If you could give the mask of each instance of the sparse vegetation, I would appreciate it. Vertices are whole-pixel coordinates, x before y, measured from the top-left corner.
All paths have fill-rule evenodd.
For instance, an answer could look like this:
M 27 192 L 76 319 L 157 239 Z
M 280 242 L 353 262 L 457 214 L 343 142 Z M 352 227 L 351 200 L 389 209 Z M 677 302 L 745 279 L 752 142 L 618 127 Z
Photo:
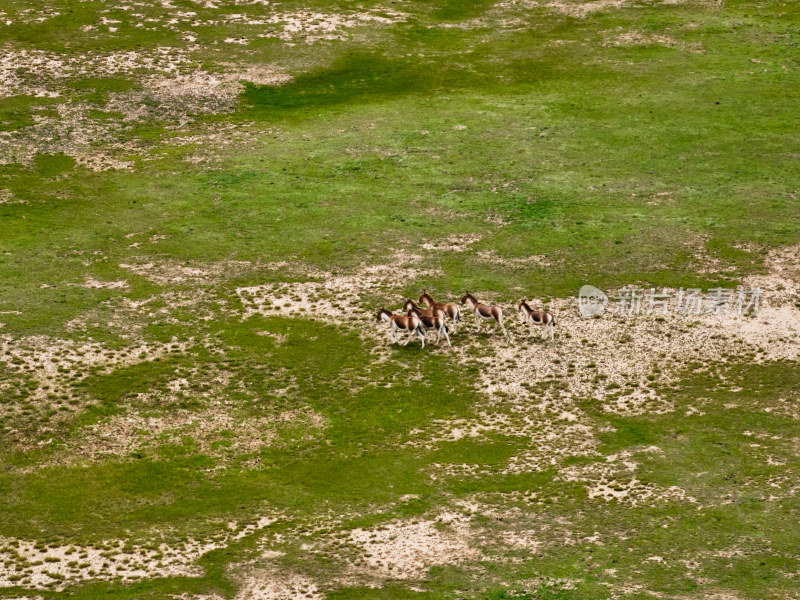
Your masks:
M 267 3 L 179 1 L 160 3 L 0 1 L 0 415 L 0 598 L 363 599 L 789 598 L 798 595 L 797 501 L 800 382 L 800 216 L 796 137 L 799 7 L 789 2 L 758 0 L 444 1 Z M 609 290 L 628 283 L 653 288 L 759 286 L 765 290 L 763 312 L 750 318 L 648 316 L 579 318 L 573 296 L 584 282 Z M 469 289 L 509 309 L 510 344 L 492 332 L 475 335 L 468 315 L 450 346 L 393 346 L 372 319 L 379 306 L 394 307 L 424 289 L 451 300 Z M 556 315 L 556 341 L 527 340 L 512 305 L 521 297 Z

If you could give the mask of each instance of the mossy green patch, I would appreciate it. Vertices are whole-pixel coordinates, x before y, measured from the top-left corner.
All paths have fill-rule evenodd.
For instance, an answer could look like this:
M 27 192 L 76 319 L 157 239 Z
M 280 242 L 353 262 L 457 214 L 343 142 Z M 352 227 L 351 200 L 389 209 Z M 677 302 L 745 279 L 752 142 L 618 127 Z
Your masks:
M 35 157 L 34 161 L 36 169 L 44 176 L 50 177 L 69 172 L 74 168 L 76 163 L 75 159 L 62 153 L 57 154 L 40 154 Z
M 3 98 L 0 102 L 0 131 L 14 131 L 34 124 L 34 110 L 51 105 L 59 101 L 54 99 L 21 95 Z

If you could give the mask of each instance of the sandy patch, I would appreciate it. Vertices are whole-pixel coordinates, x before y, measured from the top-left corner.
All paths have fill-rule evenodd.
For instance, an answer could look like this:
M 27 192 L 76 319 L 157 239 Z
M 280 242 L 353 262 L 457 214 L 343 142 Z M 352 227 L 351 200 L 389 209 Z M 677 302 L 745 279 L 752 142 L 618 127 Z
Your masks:
M 189 73 L 168 77 L 161 75 L 148 76 L 142 79 L 143 89 L 117 93 L 112 96 L 107 105 L 106 110 L 122 112 L 126 121 L 138 121 L 150 118 L 164 118 L 181 121 L 192 115 L 229 112 L 234 107 L 239 88 L 230 78 L 223 78 L 199 69 Z
M 642 3 L 642 0 L 597 0 L 588 2 L 583 0 L 562 0 L 547 2 L 543 0 L 505 0 L 494 5 L 494 10 L 529 10 L 541 7 L 549 8 L 566 15 L 578 18 L 585 18 L 594 13 L 611 9 L 618 9 L 635 6 Z M 682 4 L 686 3 L 699 4 L 705 6 L 719 6 L 723 5 L 723 0 L 657 0 L 649 4 Z
M 496 250 L 484 250 L 478 252 L 477 255 L 481 262 L 492 264 L 497 264 L 505 266 L 511 266 L 515 268 L 540 267 L 546 267 L 551 266 L 556 262 L 544 255 L 532 255 L 524 257 L 501 257 Z
M 243 24 L 265 26 L 278 26 L 272 31 L 258 34 L 258 37 L 277 38 L 286 42 L 301 41 L 307 44 L 312 44 L 319 41 L 345 40 L 349 38 L 347 30 L 366 25 L 374 26 L 381 25 L 386 26 L 405 21 L 408 15 L 397 11 L 387 10 L 373 10 L 360 12 L 324 13 L 306 10 L 292 13 L 278 13 L 263 19 L 254 19 L 244 20 Z M 243 20 L 237 18 L 237 22 Z
M 27 204 L 28 201 L 17 198 L 11 190 L 7 189 L 0 189 L 0 204 Z
M 506 0 L 495 5 L 498 8 L 507 9 L 511 8 L 522 9 L 531 9 L 543 6 L 572 17 L 585 18 L 589 15 L 595 12 L 611 9 L 618 9 L 633 3 L 632 0 L 598 0 L 590 2 L 586 2 L 581 0 L 568 0 L 548 2 L 540 2 L 536 0 Z
M 97 78 L 148 73 L 177 73 L 190 62 L 185 50 L 180 48 L 162 47 L 141 51 L 119 51 L 107 53 L 81 52 L 67 54 L 31 49 L 20 49 L 5 45 L 0 52 L 0 97 L 8 97 L 16 95 L 40 95 L 56 82 L 61 80 L 91 77 Z
M 452 235 L 442 240 L 438 240 L 422 244 L 423 249 L 431 251 L 462 252 L 469 250 L 471 245 L 481 240 L 482 234 L 467 234 L 465 235 Z
M 552 2 L 548 2 L 546 6 L 569 16 L 581 18 L 586 18 L 589 14 L 610 9 L 619 9 L 630 3 L 630 0 L 599 0 L 592 2 L 568 2 L 562 1 Z
M 425 264 L 421 256 L 398 253 L 396 264 L 365 266 L 358 270 L 356 274 L 343 276 L 321 273 L 317 274 L 323 281 L 291 283 L 275 283 L 237 288 L 236 292 L 241 300 L 243 308 L 243 319 L 255 314 L 293 316 L 318 319 L 322 321 L 342 324 L 342 315 L 346 315 L 345 321 L 358 328 L 370 316 L 374 319 L 379 307 L 373 307 L 366 303 L 367 297 L 379 292 L 389 298 L 394 298 L 389 306 L 402 304 L 403 298 L 399 291 L 405 282 L 421 276 L 433 274 L 434 270 L 410 265 Z
M 201 263 L 197 262 L 183 263 L 172 260 L 165 260 L 160 262 L 132 263 L 121 263 L 119 266 L 162 286 L 173 285 L 190 285 L 211 284 L 247 271 L 253 268 L 253 264 L 248 261 L 222 261 L 215 263 Z
M 611 46 L 621 47 L 634 46 L 650 46 L 655 45 L 674 48 L 695 53 L 701 53 L 705 51 L 700 43 L 690 43 L 664 35 L 658 34 L 647 33 L 639 31 L 628 31 L 619 34 L 610 36 L 601 44 L 606 47 Z
M 131 160 L 123 160 L 116 158 L 105 152 L 99 151 L 92 154 L 80 154 L 76 151 L 74 155 L 77 165 L 95 172 L 100 172 L 110 170 L 133 170 L 135 162 Z
M 291 80 L 291 76 L 272 65 L 228 65 L 228 71 L 213 74 L 195 67 L 188 57 L 188 49 L 163 47 L 142 51 L 64 54 L 4 47 L 0 53 L 0 98 L 21 95 L 45 98 L 76 97 L 54 104 L 31 107 L 33 123 L 11 131 L 0 132 L 0 164 L 19 163 L 29 165 L 37 154 L 63 153 L 76 159 L 78 164 L 95 171 L 114 169 L 132 169 L 134 164 L 129 155 L 145 153 L 134 141 L 118 142 L 135 123 L 147 120 L 164 120 L 170 128 L 183 128 L 197 115 L 226 113 L 235 109 L 245 81 L 266 85 L 279 85 Z M 125 77 L 137 84 L 133 89 L 109 93 L 105 103 L 86 102 L 69 86 L 69 80 L 84 78 Z M 110 116 L 96 119 L 98 109 Z
M 400 521 L 386 524 L 374 529 L 356 529 L 351 532 L 351 541 L 363 551 L 366 563 L 373 572 L 394 579 L 423 579 L 432 566 L 455 564 L 468 560 L 476 559 L 479 555 L 478 551 L 469 545 L 469 520 L 458 514 L 442 513 L 436 520 Z
M 298 599 L 311 600 L 321 600 L 327 596 L 321 591 L 317 582 L 299 573 L 273 567 L 261 569 L 251 570 L 243 580 L 243 584 L 236 596 L 236 600 L 294 600 Z
M 724 0 L 661 0 L 661 4 L 669 5 L 692 4 L 697 4 L 703 6 L 716 6 L 720 7 L 724 5 Z
M 90 277 L 82 284 L 82 287 L 93 289 L 125 289 L 129 288 L 129 284 L 125 280 L 111 281 L 100 281 Z
M 0 538 L 0 557 L 6 560 L 7 568 L 0 570 L 0 587 L 23 586 L 34 589 L 50 589 L 61 590 L 68 585 L 93 580 L 119 580 L 125 582 L 158 577 L 198 577 L 203 575 L 203 569 L 194 563 L 207 552 L 224 547 L 230 543 L 264 528 L 277 521 L 278 516 L 269 516 L 245 525 L 230 524 L 228 530 L 221 532 L 214 540 L 205 541 L 191 540 L 177 545 L 155 544 L 144 546 L 131 544 L 122 540 L 106 540 L 92 546 L 58 545 L 45 546 L 32 541 Z
M 186 125 L 194 115 L 207 114 L 221 114 L 233 111 L 236 107 L 245 82 L 275 86 L 284 84 L 292 80 L 292 76 L 273 66 L 267 65 L 236 66 L 229 65 L 230 70 L 213 74 L 201 69 L 167 76 L 158 74 L 141 78 L 142 88 L 113 94 L 106 106 L 106 110 L 122 112 L 125 121 L 140 121 L 150 119 L 162 119 L 174 122 L 177 130 Z
M 566 481 L 578 481 L 585 484 L 590 499 L 596 498 L 606 501 L 617 501 L 631 506 L 644 505 L 652 505 L 659 502 L 677 501 L 694 503 L 698 501 L 687 494 L 684 490 L 676 486 L 663 488 L 654 484 L 645 484 L 638 480 L 635 475 L 637 465 L 633 458 L 634 452 L 627 452 L 606 457 L 605 463 L 563 468 L 558 477 Z M 648 447 L 638 452 L 662 453 L 658 447 Z
M 514 404 L 504 403 L 492 404 L 488 410 L 482 411 L 473 419 L 443 420 L 434 421 L 428 429 L 419 432 L 405 444 L 433 450 L 442 442 L 450 442 L 465 438 L 485 438 L 492 434 L 522 438 L 529 448 L 510 458 L 500 471 L 505 474 L 538 471 L 557 465 L 568 456 L 593 455 L 597 444 L 595 432 L 585 419 L 582 412 L 574 409 L 573 413 L 554 414 L 543 409 L 535 403 L 519 402 Z M 496 467 L 479 468 L 475 465 L 446 465 L 434 464 L 430 475 L 435 479 L 444 476 L 470 475 L 475 476 L 498 471 Z

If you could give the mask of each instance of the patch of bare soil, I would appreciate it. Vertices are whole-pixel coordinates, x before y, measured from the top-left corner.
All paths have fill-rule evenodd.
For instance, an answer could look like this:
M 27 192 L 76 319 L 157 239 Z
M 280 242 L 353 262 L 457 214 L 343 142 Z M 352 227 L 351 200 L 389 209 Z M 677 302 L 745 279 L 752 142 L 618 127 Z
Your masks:
M 109 328 L 122 338 L 132 343 L 142 338 L 142 330 L 149 325 L 158 324 L 180 324 L 180 320 L 174 317 L 174 311 L 184 308 L 191 308 L 196 321 L 209 321 L 231 312 L 225 299 L 216 298 L 205 288 L 200 287 L 193 289 L 163 292 L 138 300 L 132 300 L 125 296 L 116 296 L 70 320 L 65 325 L 67 330 L 73 332 L 84 332 L 92 326 Z
M 120 51 L 107 53 L 83 52 L 64 54 L 39 50 L 19 49 L 6 45 L 0 53 L 0 97 L 23 95 L 46 97 L 58 97 L 58 82 L 89 77 L 138 76 L 146 74 L 177 74 L 191 62 L 185 49 L 171 47 L 161 47 L 145 51 Z
M 581 18 L 586 18 L 589 14 L 611 8 L 620 8 L 634 2 L 631 0 L 599 0 L 587 2 L 580 0 L 565 0 L 546 2 L 534 0 L 506 0 L 497 4 L 496 7 L 506 9 L 512 8 L 521 9 L 530 9 L 543 6 L 569 16 Z
M 101 580 L 135 581 L 148 578 L 176 576 L 197 577 L 203 574 L 202 568 L 195 564 L 198 558 L 210 551 L 225 547 L 230 543 L 265 528 L 278 520 L 279 516 L 265 516 L 252 523 L 240 525 L 233 523 L 212 539 L 203 541 L 191 540 L 175 545 L 162 544 L 134 545 L 122 540 L 108 540 L 89 546 L 67 545 L 45 545 L 26 540 L 0 538 L 0 554 L 6 566 L 0 573 L 0 588 L 18 586 L 34 589 L 46 589 L 61 590 L 68 585 L 86 581 Z
M 222 261 L 215 263 L 181 263 L 171 260 L 164 260 L 159 262 L 143 262 L 121 263 L 119 266 L 145 278 L 152 282 L 162 286 L 175 285 L 205 285 L 217 282 L 251 270 L 254 265 L 248 261 Z
M 291 13 L 276 13 L 266 18 L 244 19 L 237 18 L 236 21 L 248 25 L 255 25 L 267 30 L 257 34 L 256 37 L 265 38 L 277 38 L 287 43 L 302 41 L 308 45 L 320 41 L 348 40 L 347 30 L 362 26 L 389 25 L 403 21 L 408 17 L 403 13 L 391 10 L 371 10 L 358 12 L 326 13 L 304 10 Z
M 664 35 L 649 33 L 638 31 L 626 31 L 615 35 L 609 35 L 602 44 L 604 46 L 651 46 L 655 45 L 673 48 L 694 53 L 702 53 L 705 51 L 700 43 L 691 43 Z
M 557 262 L 545 255 L 533 255 L 525 257 L 506 258 L 502 257 L 495 250 L 485 250 L 477 252 L 477 257 L 483 262 L 490 264 L 501 264 L 505 266 L 511 266 L 515 268 L 540 267 L 547 267 L 552 266 Z
M 142 88 L 113 94 L 106 106 L 106 110 L 123 113 L 125 121 L 143 121 L 153 119 L 168 120 L 175 123 L 175 127 L 181 129 L 193 115 L 231 112 L 236 103 L 239 87 L 236 81 L 214 75 L 202 70 L 196 70 L 189 73 L 170 77 L 159 75 L 149 76 L 142 78 Z
M 75 159 L 78 166 L 83 167 L 89 170 L 96 172 L 111 170 L 123 170 L 130 171 L 134 169 L 135 162 L 131 160 L 122 160 L 102 151 L 96 151 L 90 154 L 80 154 L 81 150 L 76 148 L 70 153 Z
M 558 0 L 554 1 L 538 0 L 503 0 L 495 5 L 495 9 L 508 10 L 512 9 L 519 10 L 528 10 L 540 7 L 550 8 L 558 12 L 572 17 L 585 18 L 594 13 L 611 9 L 619 9 L 640 4 L 643 0 L 595 0 L 591 1 L 579 0 Z M 721 6 L 724 0 L 658 0 L 662 4 L 680 4 L 689 3 L 707 6 Z
M 320 590 L 319 583 L 302 574 L 290 571 L 284 568 L 273 567 L 269 568 L 252 569 L 243 579 L 242 586 L 236 596 L 236 600 L 292 600 L 296 599 L 313 600 L 321 600 L 327 596 Z
M 275 86 L 290 82 L 293 77 L 276 68 L 265 65 L 254 65 L 246 67 L 233 66 L 231 70 L 212 74 L 201 69 L 169 76 L 158 74 L 141 77 L 141 89 L 113 94 L 106 105 L 105 110 L 123 113 L 125 121 L 166 120 L 173 123 L 172 128 L 180 130 L 197 115 L 230 113 L 236 107 L 245 82 Z
M 367 567 L 373 575 L 385 578 L 400 579 L 423 579 L 430 568 L 434 566 L 457 564 L 464 561 L 476 559 L 479 555 L 478 550 L 469 546 L 469 520 L 458 513 L 443 513 L 434 520 L 409 520 L 384 524 L 374 529 L 356 529 L 351 532 L 351 540 L 363 553 Z
M 128 282 L 123 280 L 113 281 L 100 281 L 90 277 L 88 277 L 82 286 L 83 287 L 91 289 L 125 289 L 129 288 Z
M 267 7 L 271 6 L 277 8 L 278 4 L 259 0 L 252 2 L 235 2 L 237 9 L 229 10 L 233 6 L 211 0 L 192 0 L 195 4 L 218 12 L 186 10 L 181 10 L 174 6 L 160 14 L 145 14 L 140 10 L 141 4 L 135 1 L 122 0 L 115 3 L 114 7 L 100 12 L 109 15 L 112 11 L 118 16 L 120 10 L 125 11 L 127 19 L 134 22 L 136 26 L 148 31 L 172 31 L 180 34 L 188 44 L 196 44 L 199 29 L 225 26 L 236 29 L 241 34 L 222 39 L 222 43 L 248 46 L 253 38 L 276 38 L 291 46 L 299 42 L 310 44 L 321 41 L 334 41 L 348 39 L 350 30 L 367 26 L 385 26 L 403 21 L 407 18 L 406 14 L 395 10 L 378 8 L 330 13 L 311 10 L 287 11 L 273 10 L 266 14 L 249 14 L 245 7 L 257 4 Z M 121 21 L 115 18 L 103 16 L 98 26 L 92 28 L 108 34 L 115 34 Z
M 373 311 L 366 308 L 366 298 L 378 292 L 394 299 L 390 305 L 402 305 L 402 296 L 398 291 L 407 281 L 435 272 L 429 269 L 413 266 L 424 263 L 421 256 L 398 253 L 396 264 L 364 266 L 356 274 L 339 276 L 330 274 L 317 273 L 321 281 L 290 283 L 274 283 L 236 288 L 243 307 L 243 319 L 255 314 L 292 316 L 318 319 L 322 321 L 341 324 L 343 320 L 358 328 Z
M 630 0 L 597 0 L 592 2 L 578 2 L 560 1 L 548 2 L 546 6 L 564 14 L 574 17 L 585 18 L 590 14 L 596 12 L 606 10 L 610 8 L 620 8 L 630 3 Z
M 142 328 L 155 323 L 177 324 L 181 322 L 173 316 L 174 310 L 192 308 L 195 320 L 208 321 L 224 315 L 236 316 L 240 314 L 228 299 L 215 294 L 211 287 L 231 277 L 235 277 L 248 273 L 268 271 L 273 272 L 280 271 L 284 276 L 302 278 L 321 277 L 327 274 L 308 267 L 297 261 L 282 261 L 274 263 L 255 263 L 227 260 L 214 263 L 182 262 L 167 259 L 159 261 L 138 261 L 134 258 L 130 263 L 121 263 L 121 267 L 152 282 L 165 287 L 163 291 L 141 299 L 133 300 L 122 294 L 112 297 L 90 310 L 69 321 L 66 325 L 69 331 L 83 331 L 92 326 L 108 327 L 115 330 L 120 337 L 129 340 L 140 339 Z M 138 247 L 144 244 L 156 244 L 166 237 L 152 230 L 126 234 L 128 246 Z M 88 287 L 119 288 L 124 290 L 123 282 L 102 282 L 89 277 L 84 285 Z M 94 259 L 104 260 L 102 255 L 98 257 L 90 257 L 83 263 L 90 267 Z M 182 289 L 170 289 L 177 285 Z
M 661 3 L 667 5 L 694 4 L 702 6 L 723 6 L 725 1 L 726 0 L 661 0 Z
M 482 238 L 482 234 L 467 234 L 465 235 L 453 235 L 449 236 L 443 240 L 438 240 L 422 244 L 423 249 L 431 251 L 462 252 L 469 250 L 471 246 Z
M 641 505 L 652 505 L 657 502 L 678 501 L 696 503 L 696 499 L 688 496 L 684 490 L 674 485 L 665 489 L 650 483 L 646 484 L 638 480 L 635 474 L 637 463 L 631 460 L 633 455 L 629 453 L 608 456 L 605 463 L 600 465 L 595 464 L 577 467 L 566 467 L 560 471 L 559 477 L 567 481 L 579 481 L 586 485 L 589 498 L 598 498 L 605 501 L 616 501 L 634 506 Z M 639 452 L 649 452 L 662 453 L 659 447 L 647 447 Z
M 20 204 L 27 203 L 27 200 L 17 199 L 12 190 L 6 189 L 0 189 L 0 204 Z

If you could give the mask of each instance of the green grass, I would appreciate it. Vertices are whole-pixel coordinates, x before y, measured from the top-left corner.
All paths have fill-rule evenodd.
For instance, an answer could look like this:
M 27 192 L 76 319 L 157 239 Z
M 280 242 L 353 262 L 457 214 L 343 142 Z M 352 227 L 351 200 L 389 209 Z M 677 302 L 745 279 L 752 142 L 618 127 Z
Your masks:
M 157 454 L 136 452 L 124 462 L 88 467 L 46 469 L 4 481 L 6 512 L 0 527 L 8 535 L 22 536 L 33 521 L 44 536 L 70 539 L 79 536 L 90 539 L 131 534 L 137 522 L 145 526 L 140 535 L 149 536 L 152 527 L 169 524 L 179 536 L 201 525 L 194 520 L 197 514 L 230 518 L 250 514 L 265 502 L 313 515 L 321 504 L 367 506 L 410 493 L 435 493 L 420 469 L 430 462 L 470 461 L 478 455 L 491 462 L 493 445 L 456 444 L 431 456 L 414 449 L 399 450 L 396 445 L 408 432 L 437 418 L 468 417 L 475 398 L 467 379 L 455 388 L 446 375 L 445 358 L 432 357 L 422 368 L 422 384 L 385 389 L 380 378 L 353 396 L 337 372 L 347 373 L 346 380 L 366 372 L 368 351 L 355 335 L 340 335 L 299 320 L 271 320 L 260 323 L 248 322 L 248 327 L 264 327 L 277 332 L 288 332 L 289 341 L 274 349 L 267 338 L 246 333 L 233 338 L 238 347 L 229 357 L 240 362 L 247 394 L 239 399 L 233 388 L 229 396 L 254 417 L 309 406 L 330 421 L 325 431 L 326 442 L 289 437 L 275 447 L 267 447 L 259 454 L 264 469 L 206 476 L 203 472 L 215 459 L 192 452 L 193 445 L 162 447 Z M 81 386 L 87 397 L 97 402 L 73 425 L 77 429 L 112 413 L 124 413 L 142 390 L 155 391 L 188 357 L 116 370 L 113 374 L 90 377 Z M 268 374 L 291 364 L 287 377 L 303 382 L 295 400 L 273 397 L 271 391 L 278 383 Z M 319 337 L 310 345 L 305 341 L 311 332 Z M 120 510 L 131 498 L 139 499 L 126 510 Z M 392 378 L 398 372 L 392 368 L 383 377 Z M 191 364 L 197 365 L 201 357 L 193 357 Z M 498 448 L 501 457 L 509 451 Z
M 729 0 L 722 5 L 645 3 L 598 11 L 581 20 L 541 6 L 524 12 L 516 25 L 489 2 L 316 2 L 208 7 L 178 0 L 176 8 L 196 12 L 201 24 L 167 26 L 160 7 L 137 6 L 135 19 L 119 7 L 96 2 L 0 3 L 12 26 L 0 26 L 0 41 L 9 52 L 41 50 L 66 61 L 130 51 L 156 57 L 162 48 L 185 48 L 185 72 L 200 68 L 221 75 L 238 67 L 276 65 L 294 78 L 280 87 L 245 82 L 233 106 L 180 121 L 152 92 L 154 78 L 167 76 L 146 66 L 112 72 L 63 71 L 54 80 L 32 68 L 13 72 L 25 87 L 0 100 L 0 133 L 11 136 L 0 177 L 0 228 L 0 332 L 10 346 L 30 344 L 29 335 L 101 344 L 116 353 L 141 340 L 153 345 L 186 342 L 188 349 L 117 368 L 88 368 L 66 386 L 69 398 L 48 397 L 33 371 L 0 362 L 0 407 L 13 407 L 0 422 L 0 537 L 80 545 L 115 539 L 174 542 L 217 535 L 228 521 L 249 522 L 272 510 L 290 517 L 198 559 L 203 576 L 70 584 L 63 592 L 0 587 L 0 598 L 41 595 L 46 598 L 165 598 L 183 594 L 236 595 L 248 565 L 264 565 L 262 540 L 282 539 L 280 566 L 329 582 L 347 574 L 341 563 L 303 550 L 303 543 L 330 539 L 320 532 L 303 538 L 332 513 L 342 519 L 330 528 L 342 533 L 399 519 L 426 518 L 477 497 L 506 517 L 476 516 L 483 533 L 473 542 L 488 559 L 432 569 L 420 583 L 388 579 L 379 587 L 338 584 L 328 598 L 405 598 L 559 599 L 616 597 L 623 582 L 640 586 L 623 598 L 683 597 L 730 593 L 746 599 L 795 595 L 797 502 L 786 494 L 773 500 L 774 482 L 797 477 L 797 424 L 784 410 L 797 400 L 797 364 L 731 356 L 696 369 L 682 364 L 673 383 L 653 383 L 677 408 L 665 415 L 611 416 L 591 398 L 579 403 L 598 438 L 597 455 L 563 458 L 537 472 L 505 473 L 509 460 L 534 446 L 524 436 L 496 435 L 409 445 L 416 434 L 487 410 L 519 418 L 506 403 L 491 404 L 477 390 L 480 368 L 433 349 L 421 359 L 415 342 L 385 351 L 347 327 L 324 326 L 304 318 L 240 318 L 236 287 L 315 278 L 265 267 L 278 260 L 343 276 L 454 236 L 481 236 L 465 252 L 423 252 L 426 274 L 402 283 L 406 295 L 428 288 L 447 298 L 467 289 L 495 292 L 500 299 L 572 297 L 581 286 L 731 287 L 763 271 L 768 251 L 800 242 L 798 143 L 798 7 L 787 2 Z M 320 416 L 321 429 L 290 420 L 275 427 L 273 441 L 247 453 L 234 449 L 241 432 L 221 426 L 208 440 L 196 429 L 163 435 L 123 455 L 89 461 L 76 450 L 91 428 L 134 413 L 160 419 L 213 407 L 244 424 L 294 411 Z M 231 11 L 255 20 L 300 9 L 339 13 L 372 9 L 405 11 L 402 22 L 353 28 L 344 40 L 289 44 L 257 35 L 280 27 L 224 21 Z M 565 466 L 599 467 L 619 452 L 635 457 L 638 480 L 655 489 L 682 488 L 690 499 L 630 505 L 588 498 L 585 485 L 560 477 Z M 133 170 L 91 171 L 60 145 L 68 129 L 36 129 L 39 123 L 58 124 L 61 105 L 86 109 L 78 128 L 112 128 L 80 150 L 133 161 Z M 128 265 L 223 268 L 213 277 L 161 283 L 133 273 Z M 497 541 L 513 530 L 536 531 L 540 548 L 513 548 Z M 671 44 L 613 45 L 617 35 L 629 31 L 676 40 Z M 125 119 L 127 96 L 149 109 L 146 117 Z M 87 289 L 86 280 L 127 281 L 126 289 Z M 175 137 L 222 132 L 216 140 L 176 145 Z M 195 386 L 169 397 L 169 385 L 181 377 Z M 361 301 L 370 309 L 390 301 L 376 291 Z M 482 338 L 467 356 L 489 352 L 493 338 Z M 29 145 L 40 150 L 30 162 L 20 159 Z M 252 41 L 245 47 L 223 41 L 239 35 Z M 33 95 L 37 86 L 59 93 L 52 98 Z M 530 387 L 543 397 L 556 383 Z M 59 14 L 37 21 L 27 17 L 51 10 Z M 122 21 L 112 33 L 100 17 Z M 523 260 L 542 255 L 546 269 Z M 207 163 L 186 161 L 196 154 L 214 159 Z M 230 377 L 215 387 L 216 372 Z

